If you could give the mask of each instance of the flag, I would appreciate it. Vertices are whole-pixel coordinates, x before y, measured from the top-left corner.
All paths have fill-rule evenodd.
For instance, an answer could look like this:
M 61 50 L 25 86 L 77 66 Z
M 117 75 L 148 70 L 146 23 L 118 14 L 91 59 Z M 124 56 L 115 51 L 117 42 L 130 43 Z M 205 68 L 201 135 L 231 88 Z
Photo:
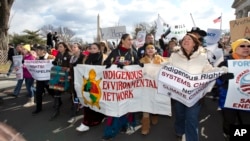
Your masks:
M 221 16 L 220 16 L 212 21 L 215 23 L 221 22 Z

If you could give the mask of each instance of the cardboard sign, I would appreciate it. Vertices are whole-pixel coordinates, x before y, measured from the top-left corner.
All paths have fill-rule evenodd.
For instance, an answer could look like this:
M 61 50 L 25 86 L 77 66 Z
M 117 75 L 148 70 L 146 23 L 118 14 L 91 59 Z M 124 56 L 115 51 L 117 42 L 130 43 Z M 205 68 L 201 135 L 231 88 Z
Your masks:
M 230 31 L 231 39 L 232 41 L 236 41 L 237 39 L 244 38 L 250 38 L 250 17 L 245 17 L 247 18 L 242 18 L 235 20 L 230 21 Z

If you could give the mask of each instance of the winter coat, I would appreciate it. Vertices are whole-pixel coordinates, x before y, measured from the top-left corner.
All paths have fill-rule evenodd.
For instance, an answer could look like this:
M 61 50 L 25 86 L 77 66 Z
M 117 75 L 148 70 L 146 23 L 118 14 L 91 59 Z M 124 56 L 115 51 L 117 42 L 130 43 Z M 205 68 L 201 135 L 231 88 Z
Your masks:
M 160 63 L 164 62 L 164 58 L 163 57 L 159 55 L 155 55 L 152 61 L 148 56 L 144 56 L 144 57 L 140 59 L 140 62 L 144 64 L 150 63 L 155 64 L 162 64 Z
M 177 50 L 171 54 L 171 55 L 168 61 L 169 61 L 170 64 L 174 66 L 184 70 L 191 74 L 199 74 L 201 73 L 210 71 L 214 69 L 212 65 L 209 62 L 207 56 L 206 49 L 202 48 L 204 47 L 199 47 L 197 51 L 196 51 L 190 56 L 190 60 L 187 59 L 185 55 L 184 57 L 183 51 L 181 49 Z
M 93 54 L 91 53 L 85 58 L 84 63 L 84 64 L 95 65 L 102 65 L 103 59 L 103 54 L 101 53 L 97 53 Z
M 117 47 L 116 49 L 112 50 L 112 51 L 104 62 L 104 65 L 111 64 L 121 64 L 126 65 L 139 64 L 139 62 L 136 51 L 133 49 L 132 48 L 127 50 L 121 49 L 123 47 Z M 122 57 L 124 58 L 121 58 Z
M 7 59 L 11 61 L 13 61 L 13 58 L 12 57 L 17 54 L 15 48 L 14 47 L 10 47 L 8 51 L 8 58 Z
M 144 44 L 143 46 L 138 49 L 137 54 L 138 58 L 140 59 L 145 56 L 145 54 L 146 46 L 149 44 Z M 158 55 L 162 56 L 163 54 L 163 50 L 161 48 L 157 47 L 154 48 L 157 50 Z
M 69 69 L 70 65 L 70 62 L 71 56 L 67 50 L 66 52 L 63 53 L 65 54 L 61 54 L 59 51 L 55 59 L 52 63 L 54 65 L 60 66 L 63 67 L 68 67 Z

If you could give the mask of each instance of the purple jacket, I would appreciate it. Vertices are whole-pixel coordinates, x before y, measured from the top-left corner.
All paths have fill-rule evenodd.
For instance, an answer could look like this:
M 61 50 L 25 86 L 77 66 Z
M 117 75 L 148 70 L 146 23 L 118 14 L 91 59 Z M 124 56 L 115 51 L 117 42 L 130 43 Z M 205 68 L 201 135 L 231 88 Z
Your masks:
M 24 65 L 23 68 L 23 78 L 32 78 L 32 75 L 31 75 L 28 70 Z M 35 60 L 35 57 L 31 54 L 28 54 L 24 55 L 23 61 L 24 60 Z

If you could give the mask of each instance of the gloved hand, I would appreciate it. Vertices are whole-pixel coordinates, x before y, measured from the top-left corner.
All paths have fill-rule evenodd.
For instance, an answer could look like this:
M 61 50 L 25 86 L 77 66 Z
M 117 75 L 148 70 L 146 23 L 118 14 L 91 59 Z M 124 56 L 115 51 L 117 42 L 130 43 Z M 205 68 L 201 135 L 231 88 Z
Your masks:
M 77 63 L 73 63 L 72 66 L 75 67 L 77 66 Z
M 112 64 L 107 64 L 105 68 L 107 69 L 111 67 Z
M 117 67 L 123 69 L 124 65 L 125 64 L 119 64 L 121 63 L 117 64 Z
M 144 67 L 144 64 L 143 63 L 139 63 L 139 64 L 140 67 Z
M 54 65 L 57 65 L 56 61 L 52 61 L 53 66 Z
M 221 75 L 220 78 L 222 81 L 227 81 L 234 78 L 234 74 L 232 73 L 228 73 Z

